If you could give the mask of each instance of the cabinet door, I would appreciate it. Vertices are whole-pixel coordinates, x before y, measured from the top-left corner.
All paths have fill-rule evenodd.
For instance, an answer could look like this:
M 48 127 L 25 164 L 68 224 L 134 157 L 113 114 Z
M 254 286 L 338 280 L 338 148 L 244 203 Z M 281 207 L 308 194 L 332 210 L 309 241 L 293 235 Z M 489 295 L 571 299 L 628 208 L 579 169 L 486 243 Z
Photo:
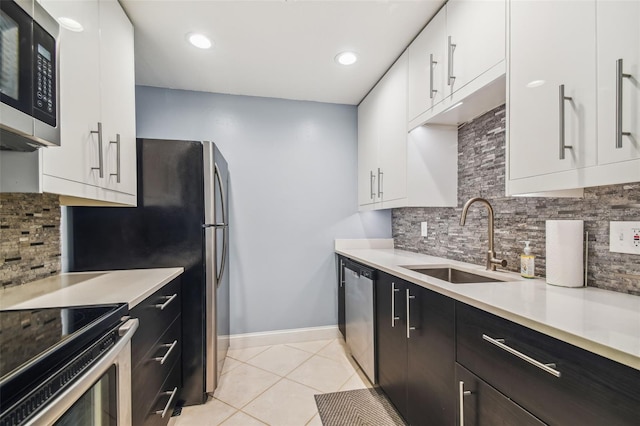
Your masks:
M 116 0 L 100 0 L 100 20 L 101 24 L 100 45 L 101 112 L 103 128 L 106 188 L 131 194 L 136 194 L 135 86 L 134 53 L 134 41 L 133 26 Z
M 460 414 L 458 414 L 458 423 L 467 426 L 483 426 L 506 425 L 531 426 L 542 426 L 544 423 L 502 394 L 458 364 L 455 365 L 455 381 L 459 391 L 457 396 L 459 412 L 463 414 L 463 421 L 460 421 Z
M 640 84 L 640 26 L 640 1 L 597 1 L 598 107 L 598 164 L 605 164 L 640 158 Z M 632 77 L 622 78 L 620 89 L 617 88 L 617 60 L 622 60 L 621 72 Z M 618 132 L 629 132 L 631 135 L 624 135 L 619 138 Z M 621 98 L 621 108 L 617 108 L 618 98 Z M 621 125 L 618 130 L 616 123 L 621 118 Z
M 449 72 L 455 77 L 447 88 L 449 93 L 456 91 L 492 67 L 505 59 L 506 47 L 506 12 L 504 0 L 450 0 L 447 4 L 447 36 L 451 36 L 451 44 L 456 46 L 449 46 L 447 39 L 448 63 Z M 538 35 L 542 27 L 538 27 L 534 34 Z
M 592 166 L 596 164 L 596 114 L 595 1 L 538 1 L 516 0 L 511 2 L 510 40 L 509 117 L 510 179 L 516 179 Z M 563 150 L 566 158 L 560 159 L 561 134 L 565 136 L 565 145 L 573 148 Z M 560 85 L 564 85 L 565 96 L 572 99 L 560 99 Z M 563 109 L 564 127 L 560 124 Z M 541 190 L 552 190 L 557 188 L 541 188 Z
M 406 284 L 404 280 L 379 272 L 376 284 L 376 332 L 378 381 L 379 385 L 403 417 L 407 418 L 407 368 L 406 309 L 405 298 Z
M 408 374 L 407 381 L 408 408 L 407 421 L 413 425 L 423 424 L 426 418 L 433 425 L 453 425 L 455 421 L 455 399 L 454 376 L 455 348 L 455 305 L 452 299 L 413 284 L 408 284 L 405 297 L 415 297 L 407 299 L 408 315 L 410 326 L 416 329 L 409 331 L 407 365 Z
M 360 206 L 373 204 L 377 201 L 377 156 L 378 134 L 377 109 L 379 105 L 376 86 L 361 103 L 358 108 L 358 203 Z
M 380 136 L 378 143 L 377 157 L 379 170 L 376 189 L 377 197 L 383 201 L 391 201 L 407 197 L 407 98 L 408 53 L 405 52 L 382 79 L 379 85 L 379 95 L 378 102 L 380 106 L 378 113 L 379 132 Z
M 409 55 L 408 94 L 408 121 L 427 111 L 442 100 L 445 95 L 446 82 L 445 78 L 447 69 L 446 6 L 439 11 L 439 12 L 428 24 L 427 26 L 411 44 L 408 49 Z
M 72 31 L 61 25 L 59 40 L 60 86 L 59 109 L 60 107 L 61 147 L 43 150 L 43 174 L 70 181 L 99 186 L 105 180 L 100 177 L 98 168 L 100 164 L 99 136 L 91 131 L 97 131 L 100 119 L 99 52 L 99 10 L 97 1 L 63 1 L 45 0 L 40 3 L 55 18 L 66 17 L 74 19 L 83 26 L 83 32 Z

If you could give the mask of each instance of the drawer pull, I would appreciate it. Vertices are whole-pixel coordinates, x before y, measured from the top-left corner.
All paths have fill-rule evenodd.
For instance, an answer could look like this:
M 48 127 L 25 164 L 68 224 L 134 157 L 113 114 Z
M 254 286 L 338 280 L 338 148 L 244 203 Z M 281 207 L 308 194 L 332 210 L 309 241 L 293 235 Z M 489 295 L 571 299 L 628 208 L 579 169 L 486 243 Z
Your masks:
M 154 361 L 158 361 L 162 366 L 170 354 L 176 346 L 178 342 L 177 340 L 174 340 L 174 342 L 170 344 L 164 344 L 160 346 L 163 347 L 167 347 L 169 348 L 165 354 L 161 357 L 157 357 L 153 358 Z
M 168 401 L 163 410 L 159 410 L 154 413 L 156 414 L 161 414 L 162 419 L 163 418 L 165 417 L 174 398 L 177 393 L 178 388 L 176 387 L 171 391 L 162 392 L 161 395 L 171 395 Z
M 555 363 L 548 363 L 546 364 L 536 360 L 506 345 L 504 339 L 495 339 L 483 334 L 482 338 L 490 343 L 523 360 L 558 378 L 561 377 L 561 372 L 555 369 L 556 365 Z
M 468 390 L 464 391 L 464 383 L 463 381 L 459 381 L 459 415 L 460 419 L 459 422 L 459 426 L 464 426 L 464 397 L 472 394 L 472 392 Z
M 176 293 L 171 296 L 164 296 L 167 300 L 163 303 L 154 305 L 155 307 L 161 309 L 159 310 L 163 310 L 177 297 L 177 293 Z

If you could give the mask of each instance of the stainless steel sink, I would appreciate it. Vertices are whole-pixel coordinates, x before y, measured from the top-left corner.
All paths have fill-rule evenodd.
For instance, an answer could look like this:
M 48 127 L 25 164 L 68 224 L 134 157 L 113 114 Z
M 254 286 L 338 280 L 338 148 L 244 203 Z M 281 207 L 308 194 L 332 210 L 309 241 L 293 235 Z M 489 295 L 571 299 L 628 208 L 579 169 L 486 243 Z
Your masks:
M 453 268 L 445 267 L 437 267 L 431 268 L 421 267 L 403 266 L 406 268 L 422 274 L 446 281 L 455 284 L 475 283 L 498 282 L 506 281 L 505 280 L 488 277 L 468 272 Z

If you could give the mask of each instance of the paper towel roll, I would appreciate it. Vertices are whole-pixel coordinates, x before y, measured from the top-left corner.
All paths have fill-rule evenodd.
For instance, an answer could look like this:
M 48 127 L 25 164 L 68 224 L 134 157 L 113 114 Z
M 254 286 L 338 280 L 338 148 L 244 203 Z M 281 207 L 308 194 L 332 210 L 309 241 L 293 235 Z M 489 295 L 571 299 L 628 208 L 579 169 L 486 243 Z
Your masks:
M 583 236 L 584 224 L 582 220 L 546 220 L 546 282 L 549 284 L 567 287 L 582 287 L 584 284 L 584 259 Z

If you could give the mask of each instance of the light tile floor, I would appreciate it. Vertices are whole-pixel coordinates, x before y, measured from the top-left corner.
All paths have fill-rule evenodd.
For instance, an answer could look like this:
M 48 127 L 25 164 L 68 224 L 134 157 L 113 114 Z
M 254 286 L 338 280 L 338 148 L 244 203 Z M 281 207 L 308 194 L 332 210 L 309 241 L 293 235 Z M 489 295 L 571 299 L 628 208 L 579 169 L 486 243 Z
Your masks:
M 168 426 L 265 426 L 322 426 L 314 399 L 315 394 L 372 387 L 365 375 L 349 355 L 342 339 L 327 340 L 229 350 L 218 387 L 214 395 L 204 405 L 184 407 L 181 415 L 171 419 Z

